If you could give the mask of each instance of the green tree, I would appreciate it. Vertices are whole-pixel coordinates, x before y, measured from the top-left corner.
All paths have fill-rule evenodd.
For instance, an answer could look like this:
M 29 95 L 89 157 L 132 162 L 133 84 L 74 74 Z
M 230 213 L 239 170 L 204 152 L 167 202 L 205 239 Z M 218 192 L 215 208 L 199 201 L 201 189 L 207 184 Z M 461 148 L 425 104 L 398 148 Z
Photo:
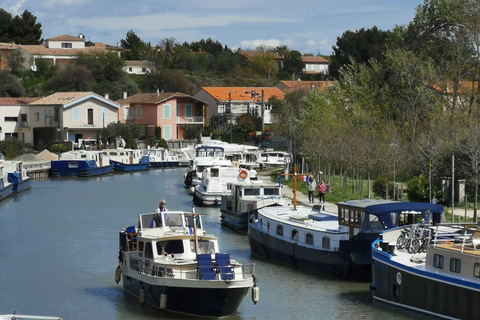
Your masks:
M 25 61 L 22 51 L 20 48 L 18 48 L 13 50 L 8 54 L 7 59 L 7 63 L 10 70 L 13 74 L 17 75 L 24 69 L 23 64 Z
M 338 37 L 335 46 L 333 46 L 333 52 L 329 66 L 329 75 L 337 80 L 340 75 L 340 70 L 343 66 L 348 64 L 352 61 L 362 64 L 363 63 L 369 65 L 372 59 L 382 64 L 384 57 L 384 53 L 386 49 L 386 41 L 387 37 L 390 32 L 381 31 L 376 26 L 371 29 L 364 29 L 354 32 L 349 30 L 343 33 L 341 37 Z
M 90 53 L 88 54 L 80 53 L 75 60 L 75 64 L 84 66 L 90 70 L 94 79 L 99 83 L 102 81 L 117 81 L 123 77 L 124 73 L 123 68 L 125 64 L 124 60 L 118 56 L 115 52 L 100 53 L 96 52 L 97 53 Z
M 42 35 L 42 25 L 35 20 L 37 19 L 30 11 L 26 10 L 19 16 L 17 15 L 12 21 L 11 31 L 12 31 L 11 37 L 11 41 L 12 41 L 18 44 L 29 45 L 38 45 L 43 42 Z
M 16 76 L 12 74 L 5 70 L 0 70 L 0 96 L 9 97 L 21 97 L 25 94 L 25 90 L 20 82 Z
M 12 15 L 4 9 L 0 8 L 0 42 L 8 43 L 12 41 L 10 37 L 11 33 L 12 19 Z
M 298 77 L 302 74 L 303 67 L 302 54 L 298 51 L 294 50 L 289 52 L 285 53 L 284 60 L 284 67 L 283 69 L 288 72 L 292 75 L 297 78 Z
M 95 80 L 92 75 L 91 71 L 86 67 L 82 65 L 71 64 L 67 64 L 64 68 L 58 69 L 54 76 L 46 83 L 46 89 L 52 92 L 86 91 L 95 91 L 97 86 Z
M 123 49 L 121 55 L 126 60 L 143 60 L 146 56 L 150 46 L 143 41 L 137 36 L 133 30 L 129 30 L 126 35 L 126 39 L 121 39 L 120 42 L 122 49 Z
M 1 151 L 4 155 L 6 159 L 13 159 L 18 156 L 22 155 L 24 152 L 24 146 L 23 142 L 22 142 L 16 138 L 9 138 L 2 141 L 0 141 L 0 149 Z

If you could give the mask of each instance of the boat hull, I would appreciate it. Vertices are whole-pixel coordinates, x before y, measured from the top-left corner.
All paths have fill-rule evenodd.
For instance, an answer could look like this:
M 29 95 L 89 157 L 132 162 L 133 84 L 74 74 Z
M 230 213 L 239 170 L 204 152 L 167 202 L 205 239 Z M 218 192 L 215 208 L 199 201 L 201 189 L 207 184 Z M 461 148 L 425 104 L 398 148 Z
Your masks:
M 20 193 L 27 190 L 31 188 L 31 179 L 32 178 L 28 177 L 24 179 L 19 175 L 14 173 L 8 173 L 8 178 L 11 183 L 12 183 L 13 187 L 13 192 L 16 193 Z
M 76 176 L 85 177 L 101 175 L 106 174 L 113 172 L 113 165 L 97 166 L 95 161 L 83 160 L 57 160 L 51 162 L 50 176 Z
M 345 264 L 338 251 L 333 251 L 316 250 L 304 247 L 273 237 L 268 236 L 249 225 L 248 230 L 249 241 L 252 255 L 265 259 L 272 260 L 291 265 L 297 268 L 322 273 L 332 273 L 341 276 L 349 276 L 349 264 Z
M 480 314 L 480 284 L 471 285 L 459 278 L 455 279 L 439 275 L 433 272 L 419 271 L 395 262 L 391 261 L 388 254 L 373 249 L 372 282 L 372 286 L 373 296 L 375 300 L 384 302 L 445 318 L 474 319 Z M 444 268 L 448 268 L 447 264 Z
M 147 161 L 147 163 L 139 163 L 129 164 L 123 163 L 118 161 L 110 160 L 110 164 L 113 165 L 113 170 L 123 172 L 130 172 L 143 171 L 149 169 L 150 165 Z
M 221 223 L 233 229 L 246 232 L 248 229 L 248 213 L 246 212 L 237 212 L 229 210 L 223 209 L 220 210 L 221 214 Z
M 152 168 L 171 168 L 178 167 L 180 166 L 178 161 L 151 161 L 150 163 Z
M 12 185 L 9 185 L 0 189 L 0 201 L 1 201 L 7 198 L 13 194 L 13 190 Z
M 124 274 L 122 280 L 125 291 L 137 297 L 140 295 L 140 289 L 145 288 L 145 299 L 148 304 L 160 309 L 160 298 L 162 294 L 166 294 L 166 300 L 165 311 L 184 314 L 207 317 L 222 317 L 234 314 L 237 310 L 247 293 L 250 287 L 228 287 L 220 288 L 208 287 L 208 281 L 201 281 L 203 286 L 175 286 L 151 284 L 128 276 Z

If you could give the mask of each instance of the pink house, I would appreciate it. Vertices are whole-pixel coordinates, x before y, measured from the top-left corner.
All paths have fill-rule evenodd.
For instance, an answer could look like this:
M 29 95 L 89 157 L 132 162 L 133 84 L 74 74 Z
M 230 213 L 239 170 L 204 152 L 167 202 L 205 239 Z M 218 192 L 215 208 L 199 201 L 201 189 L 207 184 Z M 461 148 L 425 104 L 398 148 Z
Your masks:
M 120 106 L 118 121 L 125 123 L 132 122 L 147 126 L 150 134 L 155 134 L 155 127 L 161 127 L 162 138 L 166 140 L 182 140 L 185 126 L 201 126 L 203 130 L 205 118 L 206 103 L 186 94 L 180 93 L 158 93 L 142 93 L 117 101 Z

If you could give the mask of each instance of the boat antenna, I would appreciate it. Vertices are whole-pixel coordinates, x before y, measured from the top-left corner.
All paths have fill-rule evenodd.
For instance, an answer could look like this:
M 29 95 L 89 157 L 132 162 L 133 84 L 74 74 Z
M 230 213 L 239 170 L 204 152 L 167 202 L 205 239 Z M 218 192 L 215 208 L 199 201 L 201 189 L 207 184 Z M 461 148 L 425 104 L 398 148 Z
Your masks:
M 294 173 L 292 174 L 281 174 L 281 176 L 293 176 L 293 194 L 294 192 L 293 198 L 293 202 L 294 210 L 296 210 L 296 200 L 297 182 L 297 176 L 310 176 L 310 174 L 298 174 L 297 171 L 297 165 L 295 165 L 294 168 Z

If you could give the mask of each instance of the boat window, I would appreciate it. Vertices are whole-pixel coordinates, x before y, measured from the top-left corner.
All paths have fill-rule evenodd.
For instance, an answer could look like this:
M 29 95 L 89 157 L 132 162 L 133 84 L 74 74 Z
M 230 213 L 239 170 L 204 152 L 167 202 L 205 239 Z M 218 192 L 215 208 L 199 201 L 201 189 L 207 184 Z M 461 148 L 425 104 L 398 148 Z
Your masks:
M 277 235 L 279 236 L 283 236 L 283 226 L 281 225 L 277 225 Z
M 390 214 L 390 218 L 393 225 L 394 226 L 398 226 L 398 221 L 397 223 L 398 215 L 399 215 L 398 212 L 391 212 Z
M 384 229 L 383 224 L 379 216 L 372 214 L 367 214 L 368 217 L 365 217 L 361 230 L 362 232 L 367 233 L 379 233 L 383 231 Z
M 68 162 L 68 167 L 71 168 L 78 168 L 78 162 Z
M 474 277 L 479 278 L 480 278 L 480 263 L 475 263 L 474 266 Z
M 294 240 L 296 242 L 298 242 L 298 230 L 294 229 L 293 229 L 291 233 L 291 237 L 293 241 Z
M 215 247 L 213 242 L 212 241 L 204 240 L 199 240 L 198 243 L 198 247 L 199 251 L 198 254 L 214 254 L 215 252 Z M 194 242 L 195 241 L 191 240 L 191 245 L 193 242 L 193 248 L 195 247 Z
M 167 226 L 174 227 L 183 227 L 183 219 L 182 221 L 183 214 L 167 214 L 163 216 L 165 217 L 164 218 Z
M 145 245 L 145 258 L 153 258 L 153 253 L 152 246 L 151 242 L 147 242 Z
M 184 249 L 183 242 L 180 240 L 174 240 L 170 241 L 160 241 L 156 243 L 156 248 L 158 256 L 159 255 L 163 255 L 164 253 L 168 253 L 179 254 L 184 253 Z
M 434 254 L 433 264 L 435 268 L 443 269 L 444 265 L 444 255 Z
M 339 222 L 341 223 L 345 223 L 345 208 L 340 208 L 339 211 Z
M 325 249 L 330 249 L 330 241 L 329 237 L 325 236 L 322 239 L 322 248 Z
M 219 177 L 219 169 L 217 168 L 211 168 L 211 177 Z
M 451 272 L 460 273 L 461 271 L 461 261 L 460 259 L 452 258 L 450 260 L 450 270 Z
M 268 232 L 270 228 L 270 224 L 268 221 L 267 223 L 267 230 Z
M 277 188 L 264 188 L 264 195 L 279 195 L 279 189 Z
M 247 196 L 253 196 L 260 195 L 260 189 L 256 188 L 248 188 L 244 189 L 244 195 Z
M 139 241 L 138 246 L 138 252 L 140 257 L 143 257 L 144 243 L 143 241 Z
M 311 233 L 307 233 L 306 236 L 306 244 L 309 245 L 313 245 L 314 241 L 314 238 L 312 234 Z

